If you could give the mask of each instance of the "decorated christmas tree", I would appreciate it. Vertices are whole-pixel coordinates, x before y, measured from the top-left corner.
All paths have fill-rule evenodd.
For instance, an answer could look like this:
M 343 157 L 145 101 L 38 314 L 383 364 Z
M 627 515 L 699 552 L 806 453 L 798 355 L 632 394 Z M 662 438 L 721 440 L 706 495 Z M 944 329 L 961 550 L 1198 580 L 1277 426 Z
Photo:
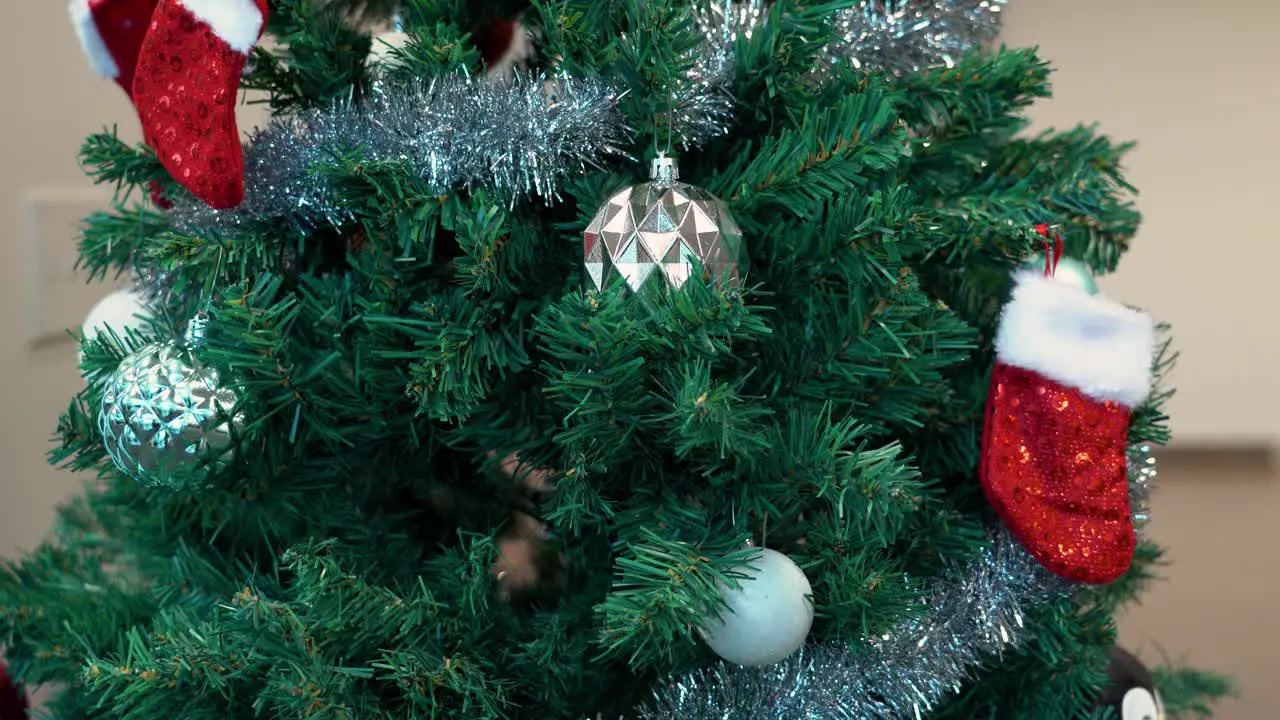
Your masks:
M 89 174 L 118 188 L 116 204 L 85 221 L 81 263 L 96 277 L 131 273 L 137 286 L 103 300 L 80 334 L 84 387 L 63 416 L 51 460 L 88 477 L 86 492 L 61 509 L 55 535 L 29 555 L 0 567 L 0 642 L 14 678 L 53 689 L 51 717 L 154 720 L 163 718 L 758 719 L 1157 717 L 1157 690 L 1103 693 L 1115 644 L 1114 613 L 1150 580 L 1161 553 L 1140 535 L 1154 467 L 1150 447 L 1167 439 L 1160 375 L 1170 360 L 1163 332 L 1148 315 L 1100 295 L 1092 277 L 1113 270 L 1139 225 L 1120 163 L 1127 147 L 1084 127 L 1028 136 L 1022 110 L 1049 92 L 1049 67 L 1032 51 L 994 48 L 1002 3 L 989 1 L 423 0 L 73 0 L 72 17 L 93 67 L 131 96 L 146 143 L 133 148 L 109 132 L 89 138 L 80 155 Z M 1209 676 L 1156 674 L 1178 689 L 1168 709 L 1197 710 L 1222 689 Z M 274 119 L 242 139 L 236 115 L 242 90 L 269 104 Z

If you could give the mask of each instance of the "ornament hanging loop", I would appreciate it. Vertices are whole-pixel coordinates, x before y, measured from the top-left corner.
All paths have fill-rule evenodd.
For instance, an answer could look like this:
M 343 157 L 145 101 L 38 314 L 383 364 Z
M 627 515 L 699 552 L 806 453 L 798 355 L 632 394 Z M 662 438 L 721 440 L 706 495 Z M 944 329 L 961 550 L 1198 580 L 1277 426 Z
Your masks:
M 220 280 L 224 267 L 226 255 L 226 246 L 220 244 L 214 270 L 209 279 L 203 291 L 199 309 L 189 322 L 183 337 L 190 348 L 203 344 L 210 319 L 209 309 L 212 305 L 217 286 Z
M 219 243 L 218 254 L 216 258 L 214 271 L 210 277 L 205 289 L 203 297 L 201 301 L 201 314 L 206 314 L 213 301 L 217 286 L 224 270 L 226 257 L 226 246 Z
M 679 169 L 675 159 L 671 157 L 665 152 L 659 152 L 658 156 L 651 162 L 651 179 L 656 183 L 664 185 L 670 185 L 675 183 L 680 178 Z
M 675 102 L 674 93 L 670 93 L 666 124 L 667 136 L 665 149 L 656 149 L 656 158 L 652 161 L 650 175 L 651 181 L 661 186 L 672 186 L 679 178 L 679 171 L 675 158 L 671 157 L 673 142 L 675 115 Z M 657 138 L 655 134 L 655 150 L 657 145 Z
M 731 506 L 730 510 L 731 514 L 731 524 L 735 532 L 739 527 L 737 513 L 736 500 L 731 502 Z M 748 533 L 748 535 L 742 546 L 745 549 L 752 549 L 758 547 L 752 534 Z
M 1044 239 L 1045 261 L 1044 277 L 1051 277 L 1055 275 L 1058 264 L 1062 257 L 1064 245 L 1062 238 L 1057 232 L 1054 232 L 1051 240 L 1049 224 L 1041 224 L 1035 225 L 1036 232 Z
M 669 101 L 667 122 L 666 126 L 667 130 L 667 140 L 665 152 L 660 154 L 668 155 L 672 152 L 673 142 L 673 137 L 675 133 L 676 113 L 676 105 L 675 94 L 673 90 L 669 90 Z

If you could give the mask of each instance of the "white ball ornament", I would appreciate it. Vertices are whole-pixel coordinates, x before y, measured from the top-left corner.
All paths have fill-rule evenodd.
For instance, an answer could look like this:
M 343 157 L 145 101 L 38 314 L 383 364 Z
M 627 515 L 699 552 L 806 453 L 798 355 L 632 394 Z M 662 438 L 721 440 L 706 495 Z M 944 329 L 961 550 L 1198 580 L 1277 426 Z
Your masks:
M 1122 713 L 1121 720 L 1164 720 L 1163 706 L 1157 693 L 1142 687 L 1136 687 L 1129 690 L 1125 695 L 1122 702 Z
M 93 340 L 109 328 L 118 336 L 124 337 L 128 331 L 144 327 L 148 320 L 152 315 L 142 294 L 133 289 L 121 289 L 108 294 L 91 309 L 81 328 L 81 333 L 84 340 Z M 83 350 L 79 350 L 79 359 L 83 363 Z
M 722 609 L 719 618 L 709 618 L 704 621 L 702 635 L 709 647 L 726 661 L 743 666 L 762 667 L 777 663 L 791 655 L 802 647 L 810 630 L 814 615 L 811 586 L 802 570 L 786 555 L 770 549 L 757 549 L 747 560 L 737 587 L 727 586 L 721 588 L 722 597 L 727 607 Z

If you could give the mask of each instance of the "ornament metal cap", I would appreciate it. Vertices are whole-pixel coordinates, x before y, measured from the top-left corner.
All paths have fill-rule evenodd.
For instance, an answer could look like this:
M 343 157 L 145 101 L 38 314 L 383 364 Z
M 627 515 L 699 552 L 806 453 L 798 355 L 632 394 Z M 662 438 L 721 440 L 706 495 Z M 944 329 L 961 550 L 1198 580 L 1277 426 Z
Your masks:
M 184 334 L 184 338 L 186 343 L 189 348 L 194 348 L 203 345 L 206 336 L 206 332 L 209 321 L 209 316 L 204 312 L 199 312 L 190 320 Z
M 675 158 L 669 156 L 664 152 L 659 152 L 658 156 L 651 162 L 651 177 L 654 182 L 666 185 L 672 184 L 679 179 L 679 170 Z

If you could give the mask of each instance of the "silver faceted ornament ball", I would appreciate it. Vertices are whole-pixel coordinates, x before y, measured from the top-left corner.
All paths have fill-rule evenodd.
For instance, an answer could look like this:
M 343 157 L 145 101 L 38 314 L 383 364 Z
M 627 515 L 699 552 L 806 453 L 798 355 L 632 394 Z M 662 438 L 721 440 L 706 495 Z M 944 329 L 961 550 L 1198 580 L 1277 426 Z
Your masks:
M 190 343 L 181 339 L 147 345 L 125 359 L 107 383 L 102 396 L 99 423 L 107 452 L 120 470 L 143 484 L 160 487 L 180 487 L 192 483 L 192 473 L 208 458 L 214 466 L 228 459 L 234 438 L 244 424 L 244 416 L 236 410 L 240 395 L 215 369 L 204 367 L 195 357 Z
M 811 628 L 814 615 L 811 586 L 803 571 L 786 555 L 767 548 L 754 551 L 741 572 L 748 577 L 738 581 L 739 587 L 722 587 L 722 597 L 727 607 L 721 610 L 720 617 L 705 619 L 702 632 L 705 641 L 711 649 L 728 662 L 744 666 L 761 667 L 775 664 L 790 656 L 803 646 Z
M 611 197 L 598 211 L 584 232 L 584 265 L 594 289 L 602 290 L 618 281 L 624 282 L 633 292 L 652 285 L 678 291 L 690 278 L 697 263 L 713 282 L 726 277 L 731 284 L 740 282 L 740 265 L 745 258 L 742 232 L 723 202 L 704 189 L 678 181 L 679 173 L 674 159 L 661 154 L 652 164 L 652 181 L 627 188 Z

